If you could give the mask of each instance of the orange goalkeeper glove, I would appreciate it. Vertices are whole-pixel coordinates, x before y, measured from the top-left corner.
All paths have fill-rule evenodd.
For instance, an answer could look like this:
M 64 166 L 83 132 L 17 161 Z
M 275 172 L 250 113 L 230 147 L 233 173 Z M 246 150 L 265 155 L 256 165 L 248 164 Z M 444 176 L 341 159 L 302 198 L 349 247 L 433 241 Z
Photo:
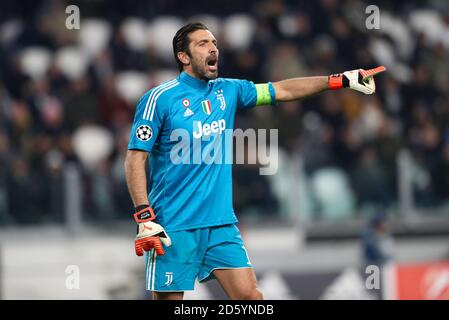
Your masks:
M 163 244 L 167 247 L 171 245 L 171 240 L 170 238 L 162 226 L 152 221 L 156 218 L 152 208 L 147 205 L 137 207 L 136 213 L 134 213 L 134 218 L 138 225 L 137 234 L 135 240 L 135 251 L 138 256 L 143 256 L 144 252 L 154 248 L 156 251 L 157 255 L 163 255 L 165 252 L 162 245 Z
M 373 94 L 376 89 L 374 78 L 374 76 L 386 70 L 385 66 L 380 66 L 371 70 L 358 69 L 344 72 L 340 74 L 336 74 L 328 76 L 329 85 L 330 89 L 334 90 L 348 87 L 354 90 L 361 92 L 365 94 Z

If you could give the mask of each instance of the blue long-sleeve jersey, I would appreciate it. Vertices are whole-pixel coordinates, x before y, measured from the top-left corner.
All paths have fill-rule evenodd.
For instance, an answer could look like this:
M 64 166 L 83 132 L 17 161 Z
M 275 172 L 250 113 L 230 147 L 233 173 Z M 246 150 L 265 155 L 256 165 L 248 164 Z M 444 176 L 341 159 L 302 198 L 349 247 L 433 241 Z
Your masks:
M 128 149 L 142 150 L 150 153 L 149 183 L 150 187 L 149 200 L 156 214 L 157 221 L 168 231 L 179 231 L 228 224 L 237 222 L 232 203 L 232 131 L 237 108 L 250 108 L 258 105 L 275 104 L 275 94 L 272 83 L 258 84 L 245 80 L 219 78 L 208 81 L 199 80 L 183 72 L 179 76 L 152 89 L 141 97 L 136 108 Z

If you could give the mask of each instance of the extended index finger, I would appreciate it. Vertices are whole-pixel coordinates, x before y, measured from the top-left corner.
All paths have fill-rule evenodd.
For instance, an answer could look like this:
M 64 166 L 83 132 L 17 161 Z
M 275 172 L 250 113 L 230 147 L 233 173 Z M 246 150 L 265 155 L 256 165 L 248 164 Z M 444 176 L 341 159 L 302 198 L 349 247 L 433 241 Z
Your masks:
M 382 66 L 380 66 L 375 68 L 367 70 L 362 70 L 361 72 L 362 76 L 364 79 L 368 77 L 373 76 L 382 72 L 386 71 L 386 67 Z

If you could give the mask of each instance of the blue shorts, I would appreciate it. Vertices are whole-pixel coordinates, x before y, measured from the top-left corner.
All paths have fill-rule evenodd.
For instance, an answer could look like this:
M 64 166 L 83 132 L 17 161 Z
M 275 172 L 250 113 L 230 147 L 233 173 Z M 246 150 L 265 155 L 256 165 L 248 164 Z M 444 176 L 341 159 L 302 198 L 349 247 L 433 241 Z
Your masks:
M 147 290 L 156 291 L 179 291 L 194 290 L 195 280 L 198 278 L 200 282 L 208 281 L 214 278 L 213 270 L 220 269 L 247 268 L 252 268 L 239 230 L 235 224 L 231 224 L 221 226 L 196 229 L 169 233 L 173 245 L 165 248 L 165 254 L 161 256 L 157 256 L 154 249 L 146 252 L 146 286 Z

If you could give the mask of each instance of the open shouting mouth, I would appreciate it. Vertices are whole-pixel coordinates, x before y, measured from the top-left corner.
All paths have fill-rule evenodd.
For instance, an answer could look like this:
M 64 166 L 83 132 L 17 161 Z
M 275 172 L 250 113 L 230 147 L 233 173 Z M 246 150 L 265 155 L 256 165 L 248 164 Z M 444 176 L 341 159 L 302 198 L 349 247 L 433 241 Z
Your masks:
M 218 60 L 217 56 L 213 55 L 214 56 L 211 56 L 206 59 L 206 63 L 208 71 L 212 72 L 216 72 L 218 69 Z

